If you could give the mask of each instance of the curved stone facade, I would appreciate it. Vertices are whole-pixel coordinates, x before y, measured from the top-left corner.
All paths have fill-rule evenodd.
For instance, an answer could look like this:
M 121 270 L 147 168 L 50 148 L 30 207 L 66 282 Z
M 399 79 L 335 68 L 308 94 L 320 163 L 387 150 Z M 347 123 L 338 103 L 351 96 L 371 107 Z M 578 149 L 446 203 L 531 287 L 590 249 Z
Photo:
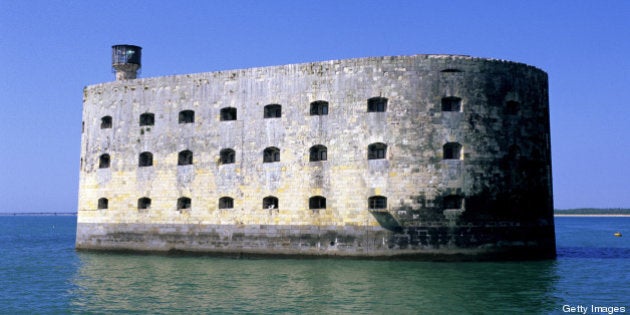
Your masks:
M 412 56 L 365 58 L 118 81 L 89 86 L 84 89 L 83 125 L 77 236 L 78 249 L 165 251 L 175 250 L 240 255 L 255 254 L 441 258 L 546 258 L 555 256 L 547 74 L 536 68 L 515 62 L 448 55 L 420 55 Z

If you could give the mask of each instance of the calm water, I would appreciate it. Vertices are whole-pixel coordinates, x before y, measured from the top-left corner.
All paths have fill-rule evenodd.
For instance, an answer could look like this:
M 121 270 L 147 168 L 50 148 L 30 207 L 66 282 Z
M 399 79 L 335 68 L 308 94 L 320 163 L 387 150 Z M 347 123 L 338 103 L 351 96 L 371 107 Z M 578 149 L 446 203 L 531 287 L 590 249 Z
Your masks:
M 0 218 L 0 314 L 45 313 L 107 314 L 111 313 L 190 314 L 262 313 L 409 314 L 562 314 L 563 305 L 584 306 L 590 309 L 591 305 L 609 307 L 625 307 L 626 313 L 630 313 L 630 218 L 555 218 L 559 257 L 555 261 L 484 263 L 447 263 L 338 260 L 252 259 L 237 259 L 202 257 L 180 257 L 74 252 L 75 217 L 4 217 Z M 623 233 L 624 237 L 613 237 L 615 231 Z

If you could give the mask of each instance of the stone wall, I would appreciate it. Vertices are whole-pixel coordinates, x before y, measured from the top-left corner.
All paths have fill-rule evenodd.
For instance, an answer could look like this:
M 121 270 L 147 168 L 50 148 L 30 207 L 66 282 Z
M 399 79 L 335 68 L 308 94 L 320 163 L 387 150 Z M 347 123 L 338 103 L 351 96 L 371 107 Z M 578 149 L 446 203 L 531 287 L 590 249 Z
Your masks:
M 369 248 L 368 243 L 379 244 L 375 256 L 459 250 L 476 252 L 481 248 L 515 247 L 519 251 L 543 252 L 546 257 L 554 256 L 547 78 L 543 71 L 520 63 L 447 55 L 420 55 L 416 56 L 365 58 L 119 81 L 89 86 L 84 91 L 83 127 L 77 248 L 106 249 L 220 251 L 283 254 L 363 255 L 356 248 Z M 305 231 L 311 241 L 301 242 L 290 236 L 283 251 L 270 240 L 296 233 L 285 231 Z M 326 147 L 326 160 L 310 162 L 310 149 L 318 144 Z M 368 100 L 376 97 L 386 99 L 385 111 L 368 111 Z M 281 104 L 281 118 L 264 118 L 265 105 Z M 311 115 L 311 102 L 327 101 L 327 115 Z M 280 161 L 264 163 L 265 148 L 279 148 Z M 193 153 L 193 165 L 178 165 L 178 153 L 187 149 Z M 179 115 L 182 110 L 194 110 L 194 123 L 179 123 Z M 139 167 L 139 154 L 150 151 L 154 160 L 151 166 Z M 228 148 L 234 150 L 234 163 L 222 163 L 220 151 Z M 140 127 L 139 120 L 142 113 L 154 114 L 154 125 Z M 311 209 L 309 197 L 325 197 L 325 208 Z M 236 120 L 224 120 L 220 111 L 227 108 L 236 108 Z M 373 159 L 368 158 L 370 144 L 386 144 Z M 272 196 L 278 199 L 278 207 L 263 207 L 263 198 Z M 190 208 L 178 209 L 177 199 L 183 197 L 191 198 Z M 220 209 L 219 198 L 232 197 L 231 207 Z M 227 246 L 206 245 L 219 234 Z M 386 197 L 386 205 L 367 202 L 373 196 Z M 98 167 L 102 154 L 109 154 L 109 167 Z M 139 209 L 138 198 L 150 198 L 148 209 Z M 102 117 L 111 117 L 111 127 L 102 128 Z M 98 199 L 107 198 L 106 209 L 99 209 Z M 519 237 L 506 237 L 510 232 L 492 232 L 513 229 Z

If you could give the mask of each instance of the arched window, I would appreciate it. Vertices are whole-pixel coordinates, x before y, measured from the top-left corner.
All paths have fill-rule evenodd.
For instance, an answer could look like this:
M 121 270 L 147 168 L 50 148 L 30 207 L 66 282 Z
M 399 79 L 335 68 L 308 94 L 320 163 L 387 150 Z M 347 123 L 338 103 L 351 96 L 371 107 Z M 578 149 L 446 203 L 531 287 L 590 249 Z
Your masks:
M 192 110 L 183 110 L 179 112 L 179 116 L 178 116 L 180 125 L 181 124 L 186 123 L 194 123 L 194 111 Z
M 316 100 L 318 101 L 311 102 L 310 105 L 310 115 L 328 115 L 328 111 L 329 103 L 326 101 L 320 100 Z
M 314 196 L 310 198 L 309 199 L 309 209 L 325 209 L 326 207 L 326 198 L 322 196 Z
M 461 158 L 461 154 L 462 148 L 461 144 L 460 144 L 456 142 L 450 142 L 443 145 L 443 159 L 448 160 L 446 159 L 458 160 Z
M 312 146 L 309 150 L 309 161 L 313 162 L 316 161 L 323 161 L 327 160 L 327 149 L 325 146 L 321 145 L 314 145 L 316 146 Z
M 510 115 L 514 115 L 518 114 L 520 107 L 520 106 L 519 102 L 515 101 L 507 101 L 506 104 L 506 108 L 505 110 L 506 114 Z
M 441 101 L 441 109 L 442 111 L 453 112 L 460 112 L 461 110 L 461 98 L 455 97 L 443 97 Z
M 264 118 L 280 118 L 281 116 L 281 109 L 282 109 L 281 105 L 277 104 L 269 104 L 264 107 Z
M 108 199 L 106 198 L 102 198 L 98 199 L 98 206 L 97 204 L 98 209 L 108 209 Z
M 219 200 L 219 206 L 218 204 L 219 209 L 231 209 L 234 207 L 233 204 L 233 198 L 229 197 L 221 197 Z
M 110 116 L 105 116 L 101 118 L 101 123 L 100 127 L 101 129 L 105 129 L 112 128 L 112 117 Z
M 461 209 L 462 205 L 463 198 L 462 196 L 454 195 L 448 195 L 443 198 L 443 209 Z
M 264 150 L 264 154 L 263 161 L 264 163 L 279 162 L 280 160 L 280 150 L 276 147 L 269 147 Z
M 99 158 L 99 168 L 109 168 L 110 166 L 110 155 L 108 154 L 102 154 Z
M 387 207 L 387 198 L 383 196 L 373 196 L 368 198 L 368 207 L 370 210 L 381 209 L 386 209 Z
M 151 206 L 151 199 L 146 197 L 144 197 L 138 199 L 137 206 L 138 210 L 145 210 L 150 208 Z
M 191 208 L 191 199 L 187 197 L 180 197 L 177 201 L 177 210 L 186 210 Z
M 220 110 L 220 120 L 223 121 L 228 121 L 237 120 L 237 109 L 233 107 L 225 107 Z
M 387 145 L 383 143 L 373 143 L 368 146 L 368 159 L 386 159 Z
M 273 196 L 268 196 L 263 199 L 263 209 L 278 209 L 279 207 L 278 198 L 277 198 Z
M 139 156 L 139 167 L 143 167 L 152 166 L 153 164 L 153 156 L 151 152 L 142 152 Z
M 193 152 L 189 150 L 185 150 L 178 153 L 178 165 L 189 165 L 193 164 Z
M 220 151 L 220 158 L 221 164 L 230 164 L 235 163 L 235 151 L 232 149 L 231 149 L 227 148 L 229 149 L 224 149 Z
M 387 105 L 388 99 L 383 97 L 373 97 L 367 100 L 368 107 L 367 111 L 370 112 L 385 112 L 387 109 Z
M 144 113 L 139 116 L 139 126 L 153 126 L 155 122 L 154 114 L 152 113 Z

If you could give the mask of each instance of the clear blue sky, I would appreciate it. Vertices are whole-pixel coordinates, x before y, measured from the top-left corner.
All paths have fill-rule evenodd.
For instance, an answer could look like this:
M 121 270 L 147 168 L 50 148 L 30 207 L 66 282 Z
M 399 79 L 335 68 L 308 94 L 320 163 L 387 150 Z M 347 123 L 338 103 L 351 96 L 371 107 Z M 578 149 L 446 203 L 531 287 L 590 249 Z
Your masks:
M 0 0 L 0 208 L 0 212 L 76 211 L 80 153 L 82 90 L 83 86 L 115 80 L 110 68 L 111 45 L 124 43 L 143 46 L 143 65 L 141 77 L 147 77 L 359 57 L 432 53 L 459 54 L 512 60 L 536 66 L 549 73 L 555 206 L 560 209 L 579 207 L 630 207 L 630 1 L 617 0 L 571 1 L 366 1 L 49 1 Z

